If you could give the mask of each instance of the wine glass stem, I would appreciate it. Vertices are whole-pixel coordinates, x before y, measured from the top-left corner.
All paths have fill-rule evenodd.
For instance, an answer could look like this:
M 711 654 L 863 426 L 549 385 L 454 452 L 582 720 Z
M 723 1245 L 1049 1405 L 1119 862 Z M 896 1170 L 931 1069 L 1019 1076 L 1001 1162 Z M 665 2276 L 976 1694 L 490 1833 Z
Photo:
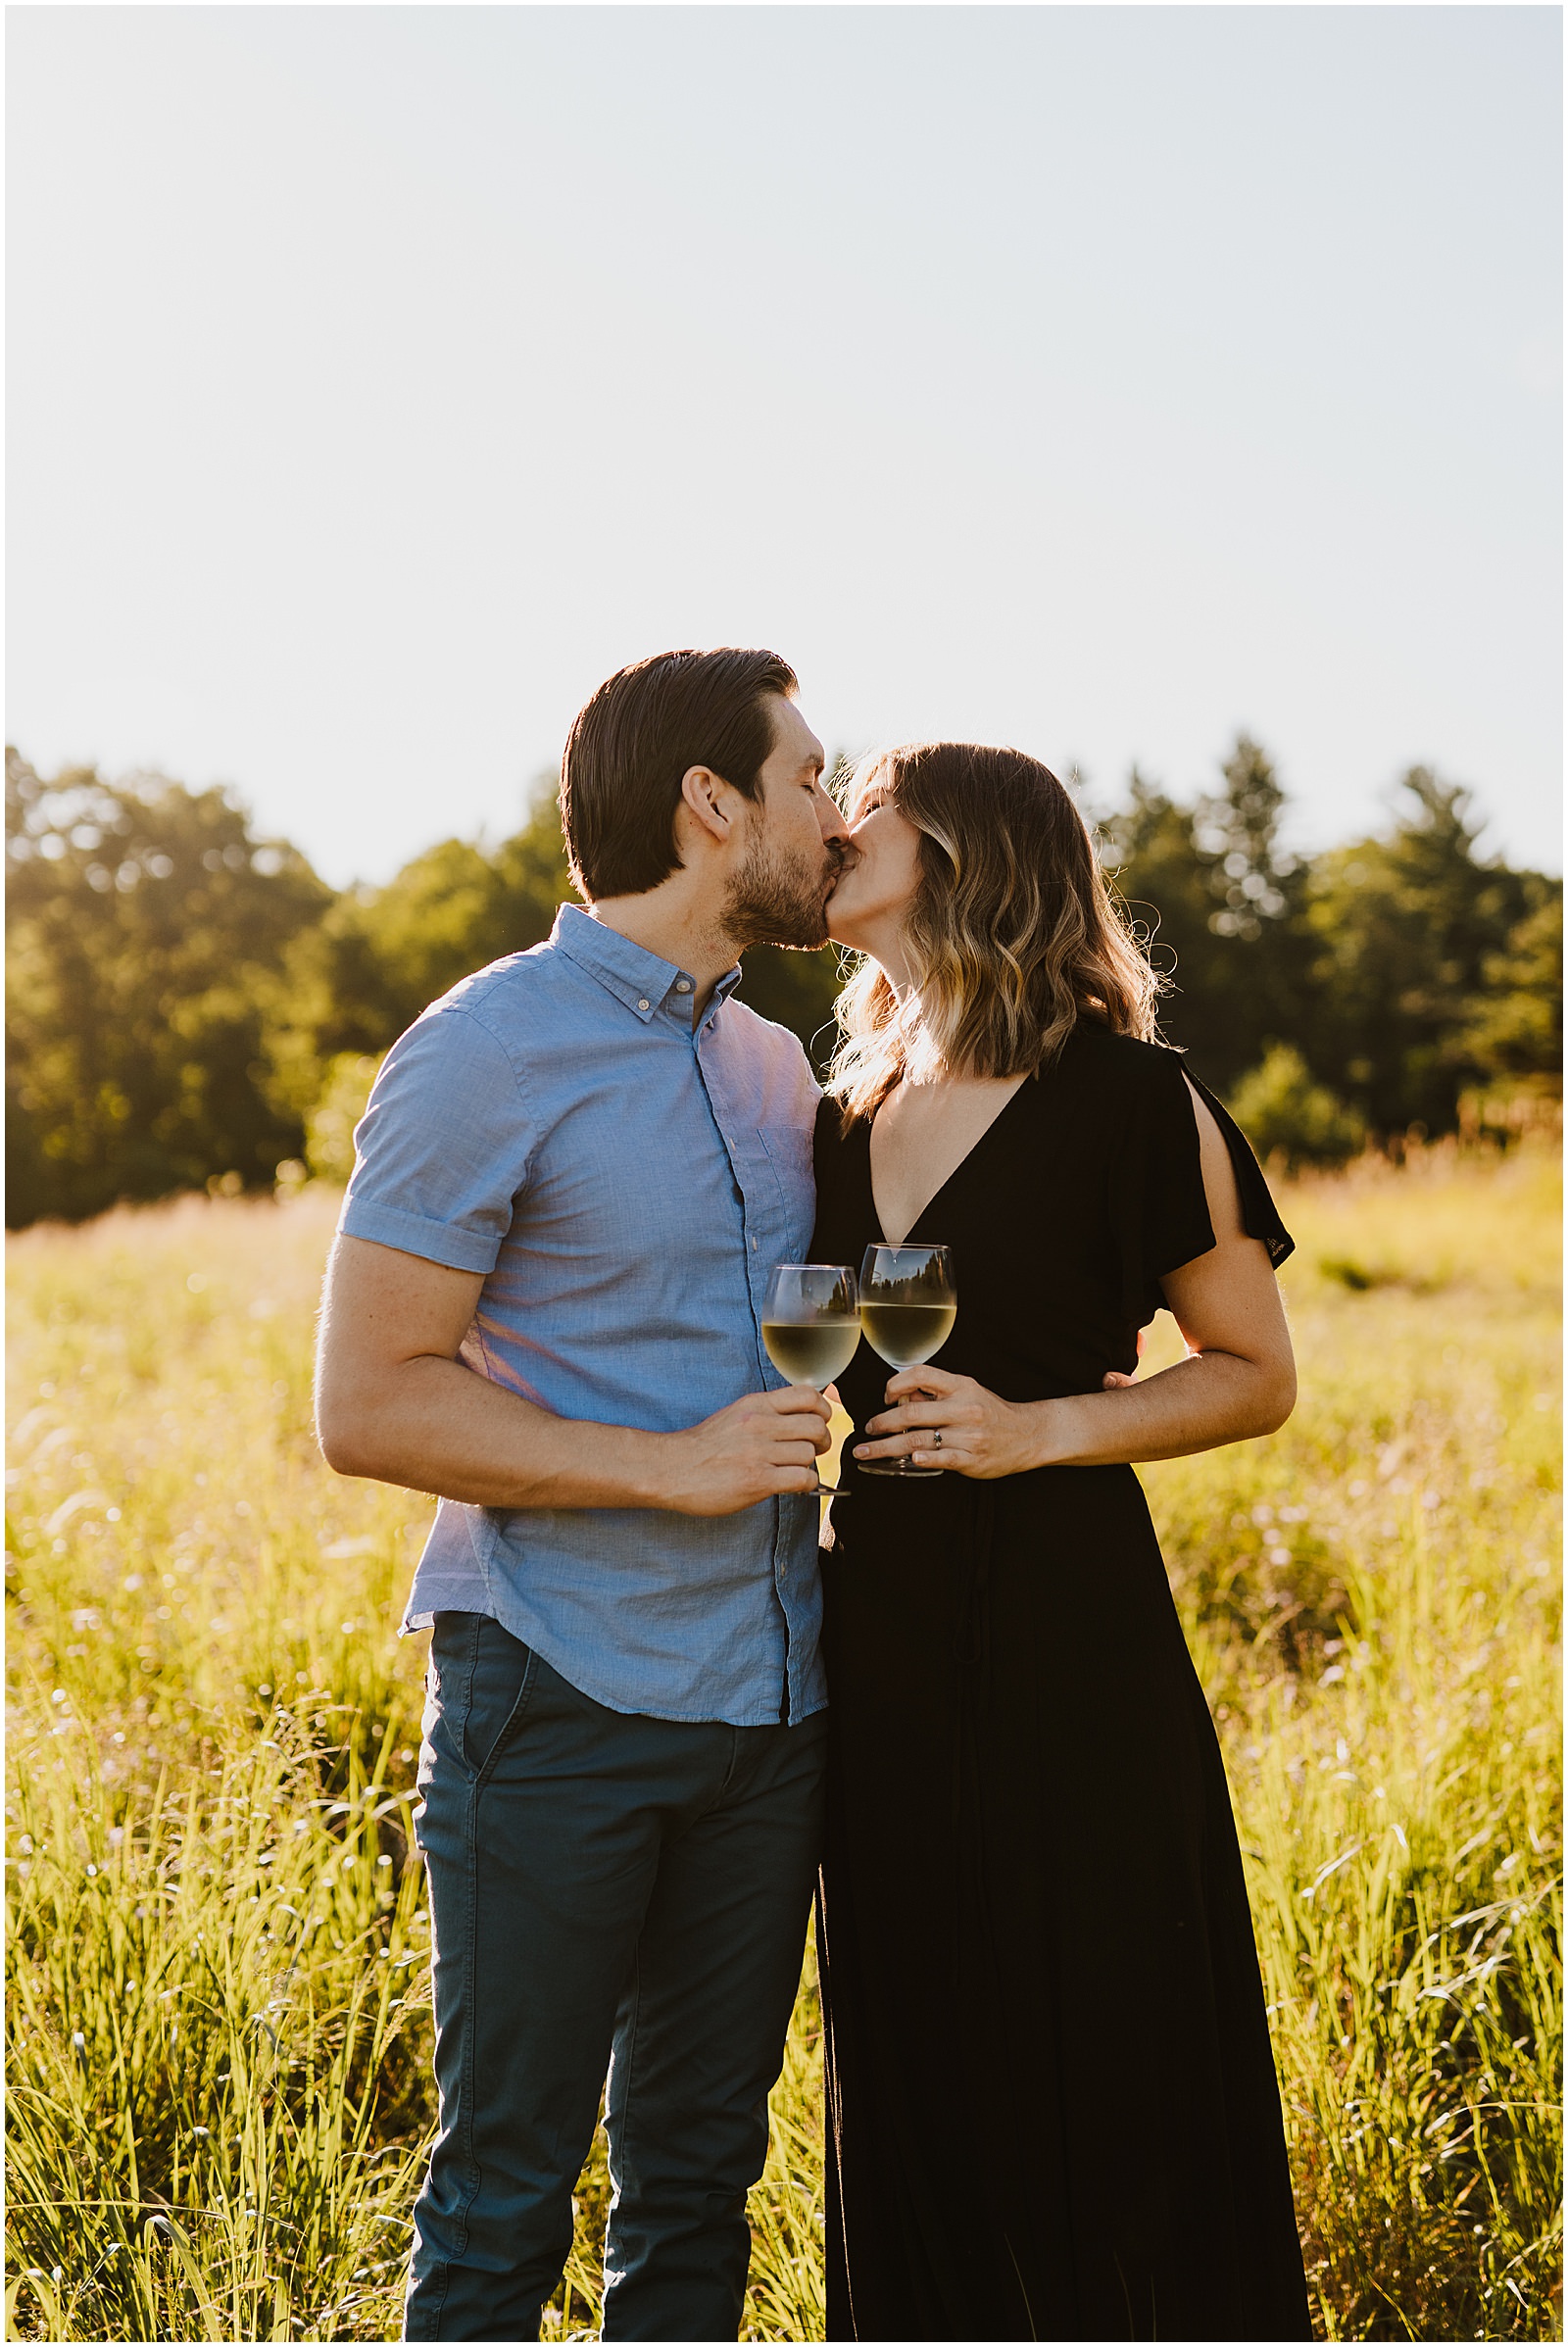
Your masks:
M 818 1467 L 815 1496 L 833 1498 L 839 1495 L 839 1487 L 835 1485 L 828 1485 L 823 1482 Z M 826 1384 L 815 1389 L 825 1395 Z M 831 1378 L 826 1383 L 832 1383 Z

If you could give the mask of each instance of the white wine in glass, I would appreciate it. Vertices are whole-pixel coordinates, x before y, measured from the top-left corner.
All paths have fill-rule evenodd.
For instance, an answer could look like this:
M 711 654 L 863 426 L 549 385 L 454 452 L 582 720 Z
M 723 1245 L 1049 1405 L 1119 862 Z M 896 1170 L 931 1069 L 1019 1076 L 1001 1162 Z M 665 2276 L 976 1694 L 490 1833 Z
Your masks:
M 956 1318 L 956 1287 L 952 1249 L 942 1246 L 878 1244 L 866 1247 L 860 1274 L 860 1325 L 869 1344 L 893 1369 L 906 1370 L 926 1363 L 947 1341 Z M 889 1458 L 856 1461 L 858 1473 L 873 1475 L 927 1476 L 943 1473 L 941 1469 L 916 1466 L 903 1454 Z
M 848 1266 L 810 1265 L 777 1265 L 771 1271 L 762 1316 L 762 1340 L 773 1365 L 792 1383 L 811 1385 L 821 1392 L 848 1367 L 858 1345 L 860 1333 L 856 1275 Z M 836 1496 L 836 1489 L 819 1480 L 816 1489 L 819 1495 Z

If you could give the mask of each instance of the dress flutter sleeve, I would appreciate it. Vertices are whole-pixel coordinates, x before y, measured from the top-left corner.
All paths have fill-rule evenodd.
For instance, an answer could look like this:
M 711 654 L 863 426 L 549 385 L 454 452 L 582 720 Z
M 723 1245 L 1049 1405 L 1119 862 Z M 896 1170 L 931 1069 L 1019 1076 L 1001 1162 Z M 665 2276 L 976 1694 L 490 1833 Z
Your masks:
M 1256 1156 L 1231 1114 L 1206 1085 L 1188 1067 L 1185 1074 L 1214 1117 L 1228 1149 L 1238 1187 L 1244 1226 L 1248 1235 L 1263 1243 L 1273 1267 L 1277 1269 L 1295 1250 L 1295 1241 L 1283 1223 Z
M 1238 1189 L 1244 1228 L 1266 1247 L 1272 1265 L 1281 1264 L 1294 1248 L 1249 1143 L 1223 1105 L 1175 1052 L 1162 1051 L 1147 1067 L 1147 1077 L 1123 1133 L 1112 1174 L 1111 1193 L 1121 1245 L 1125 1316 L 1141 1328 L 1163 1306 L 1162 1278 L 1212 1249 L 1216 1244 L 1202 1177 L 1200 1138 L 1192 1094 L 1196 1091 L 1213 1115 L 1229 1151 Z

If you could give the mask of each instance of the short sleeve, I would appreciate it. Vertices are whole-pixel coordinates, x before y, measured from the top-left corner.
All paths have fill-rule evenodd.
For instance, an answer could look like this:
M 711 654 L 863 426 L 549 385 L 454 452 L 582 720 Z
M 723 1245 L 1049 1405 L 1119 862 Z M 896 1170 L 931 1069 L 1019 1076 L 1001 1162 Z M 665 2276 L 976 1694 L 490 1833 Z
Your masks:
M 1119 1139 L 1111 1179 L 1112 1213 L 1121 1247 L 1123 1317 L 1142 1328 L 1165 1302 L 1159 1283 L 1164 1275 L 1211 1249 L 1216 1244 L 1202 1179 L 1199 1131 L 1179 1055 L 1162 1050 L 1140 1064 L 1140 1082 Z
M 533 1136 L 514 1067 L 503 1046 L 487 1027 L 465 1010 L 441 1008 L 424 1015 L 398 1040 L 383 1064 L 355 1136 L 357 1159 L 337 1227 L 345 1235 L 369 1240 L 457 1269 L 488 1274 L 512 1226 L 516 1196 L 525 1183 Z
M 1160 1283 L 1167 1274 L 1212 1249 L 1216 1243 L 1202 1177 L 1200 1136 L 1192 1097 L 1195 1090 L 1212 1113 L 1229 1151 L 1238 1190 L 1244 1229 L 1265 1246 L 1272 1265 L 1282 1263 L 1295 1247 L 1280 1218 L 1254 1154 L 1227 1109 L 1174 1052 L 1161 1051 L 1149 1068 L 1125 1126 L 1112 1180 L 1112 1201 L 1121 1247 L 1124 1314 L 1135 1325 L 1143 1327 L 1165 1302 Z
M 1263 1173 L 1247 1139 L 1225 1106 L 1191 1069 L 1186 1070 L 1188 1078 L 1212 1114 L 1227 1145 L 1238 1188 L 1244 1227 L 1249 1235 L 1264 1244 L 1272 1266 L 1277 1269 L 1295 1250 L 1295 1242 L 1283 1223 Z

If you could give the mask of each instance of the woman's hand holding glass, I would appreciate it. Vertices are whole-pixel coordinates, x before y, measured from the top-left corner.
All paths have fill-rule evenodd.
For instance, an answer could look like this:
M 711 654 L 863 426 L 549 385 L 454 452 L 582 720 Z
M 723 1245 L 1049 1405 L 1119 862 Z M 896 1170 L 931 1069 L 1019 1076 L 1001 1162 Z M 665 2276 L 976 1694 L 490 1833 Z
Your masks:
M 876 1439 L 855 1447 L 857 1462 L 907 1457 L 913 1470 L 946 1471 L 986 1479 L 1012 1474 L 1038 1463 L 1038 1405 L 1012 1405 L 972 1379 L 928 1365 L 901 1372 L 887 1383 L 887 1408 L 867 1423 L 866 1434 Z
M 931 1367 L 904 1371 L 887 1383 L 887 1409 L 867 1422 L 866 1434 L 880 1439 L 856 1447 L 857 1461 L 906 1455 L 914 1468 L 946 1470 L 985 1481 L 1057 1462 L 1062 1403 L 1047 1400 L 1012 1404 L 970 1378 Z M 1112 1370 L 1102 1379 L 1102 1393 L 1132 1389 L 1137 1377 Z
M 860 1273 L 860 1319 L 868 1342 L 888 1364 L 903 1375 L 908 1393 L 929 1390 L 929 1373 L 922 1367 L 917 1376 L 914 1365 L 927 1363 L 946 1342 L 954 1327 L 957 1300 L 953 1251 L 943 1245 L 880 1243 L 866 1247 Z M 913 1477 L 941 1471 L 944 1461 L 915 1459 L 908 1447 L 875 1442 L 857 1446 L 854 1455 L 862 1472 L 871 1475 Z

